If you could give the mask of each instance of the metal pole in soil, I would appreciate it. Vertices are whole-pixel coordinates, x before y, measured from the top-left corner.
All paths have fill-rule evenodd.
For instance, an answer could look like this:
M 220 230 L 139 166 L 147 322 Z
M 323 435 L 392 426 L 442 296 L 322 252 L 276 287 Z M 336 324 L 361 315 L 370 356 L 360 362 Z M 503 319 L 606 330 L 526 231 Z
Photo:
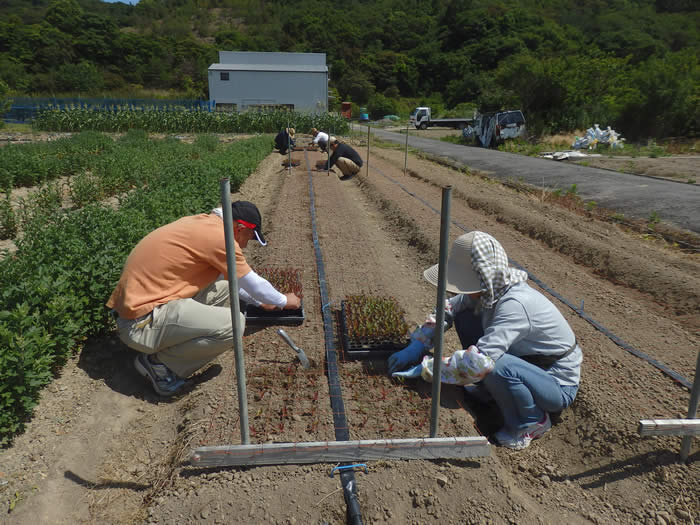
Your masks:
M 438 425 L 441 387 L 441 375 L 445 309 L 446 283 L 446 276 L 448 253 L 450 210 L 450 200 L 452 185 L 447 185 L 442 191 L 441 221 L 440 228 L 440 247 L 436 311 L 436 326 L 434 343 L 435 345 L 433 365 L 432 394 L 430 437 L 435 438 L 438 432 Z
M 408 143 L 409 129 L 409 125 L 407 122 L 406 130 L 406 134 L 405 153 L 404 174 L 405 177 L 407 170 L 407 163 Z
M 327 161 L 327 174 L 329 177 L 330 173 L 330 138 L 334 135 L 330 134 L 332 133 L 332 129 L 329 129 L 328 136 L 328 140 L 326 145 Z
M 370 130 L 371 128 L 368 124 L 367 150 L 367 157 L 366 162 L 367 168 L 366 175 L 368 178 L 369 174 L 369 169 L 370 149 Z
M 289 123 L 289 119 L 287 122 L 287 127 L 286 132 L 288 140 L 288 145 L 287 143 L 288 149 L 288 166 L 287 168 L 290 172 L 292 168 L 291 159 L 291 137 L 289 131 L 290 130 Z
M 243 349 L 241 320 L 235 257 L 235 245 L 231 205 L 230 182 L 227 177 L 220 180 L 220 186 L 223 217 L 228 275 L 229 295 L 230 299 L 232 324 L 234 333 L 234 349 L 241 433 L 241 440 L 243 445 L 250 444 L 245 369 Z
M 700 401 L 700 351 L 698 355 L 696 366 L 695 376 L 691 392 L 688 414 L 688 419 L 695 419 L 697 414 L 697 408 Z M 691 435 L 687 435 L 682 438 L 680 453 L 680 458 L 682 462 L 687 461 L 693 436 Z

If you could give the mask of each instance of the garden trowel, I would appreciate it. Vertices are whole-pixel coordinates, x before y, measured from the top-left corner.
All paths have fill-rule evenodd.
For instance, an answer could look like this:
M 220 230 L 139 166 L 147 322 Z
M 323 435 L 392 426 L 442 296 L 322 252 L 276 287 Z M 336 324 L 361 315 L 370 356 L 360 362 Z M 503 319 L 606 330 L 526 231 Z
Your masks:
M 277 333 L 281 336 L 286 343 L 296 352 L 299 359 L 303 367 L 303 368 L 307 369 L 311 368 L 310 363 L 304 352 L 301 348 L 297 347 L 288 335 L 283 329 L 278 329 Z

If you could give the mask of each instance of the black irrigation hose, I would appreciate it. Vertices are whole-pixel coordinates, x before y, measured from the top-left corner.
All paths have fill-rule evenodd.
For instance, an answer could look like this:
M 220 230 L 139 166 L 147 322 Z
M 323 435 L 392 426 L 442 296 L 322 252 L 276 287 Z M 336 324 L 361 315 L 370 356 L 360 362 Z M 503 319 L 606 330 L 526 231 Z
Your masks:
M 326 363 L 329 386 L 329 391 L 335 431 L 336 441 L 349 441 L 349 432 L 338 374 L 338 359 L 334 341 L 333 321 L 331 313 L 331 307 L 328 295 L 324 263 L 317 233 L 314 191 L 312 173 L 308 166 L 308 153 L 304 152 L 309 178 L 310 209 L 312 226 L 312 235 L 319 282 L 324 328 L 324 333 L 326 352 Z M 355 525 L 362 525 L 361 509 L 356 494 L 356 482 L 353 470 L 348 469 L 340 471 L 340 478 L 347 507 L 347 517 L 349 522 Z
M 567 306 L 603 334 L 620 347 L 638 357 L 645 360 L 683 386 L 690 390 L 692 386 L 691 382 L 673 370 L 663 363 L 643 352 L 635 348 L 614 334 L 609 330 L 589 316 L 583 309 L 583 301 L 580 308 L 578 308 L 540 280 L 515 261 L 509 258 L 509 262 L 515 267 L 528 273 L 528 277 L 541 288 Z M 434 207 L 422 198 L 407 189 L 404 185 L 388 176 L 375 167 L 372 168 L 378 173 L 400 187 L 405 192 L 418 200 L 437 214 L 440 215 L 440 211 Z M 469 229 L 455 221 L 450 222 L 465 232 L 469 232 Z

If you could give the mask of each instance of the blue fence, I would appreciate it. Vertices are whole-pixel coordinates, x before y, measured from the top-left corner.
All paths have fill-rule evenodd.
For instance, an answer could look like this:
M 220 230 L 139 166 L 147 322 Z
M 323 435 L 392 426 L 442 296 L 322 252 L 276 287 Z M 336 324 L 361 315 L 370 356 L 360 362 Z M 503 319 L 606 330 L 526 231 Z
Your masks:
M 213 111 L 213 104 L 206 100 L 186 100 L 139 99 L 95 98 L 43 98 L 13 97 L 10 111 L 2 115 L 2 119 L 6 122 L 23 123 L 31 121 L 39 111 L 46 109 L 82 109 L 115 111 L 127 109 L 136 111 L 153 109 L 165 111 L 170 111 L 186 109 L 192 110 Z

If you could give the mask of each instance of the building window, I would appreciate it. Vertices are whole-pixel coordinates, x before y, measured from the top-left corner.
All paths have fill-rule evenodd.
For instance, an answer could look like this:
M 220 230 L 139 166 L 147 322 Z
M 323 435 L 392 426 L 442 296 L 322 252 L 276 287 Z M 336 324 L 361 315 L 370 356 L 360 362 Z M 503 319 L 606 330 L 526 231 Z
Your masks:
M 229 79 L 229 72 L 221 72 L 220 75 L 220 80 L 223 81 L 228 81 Z

